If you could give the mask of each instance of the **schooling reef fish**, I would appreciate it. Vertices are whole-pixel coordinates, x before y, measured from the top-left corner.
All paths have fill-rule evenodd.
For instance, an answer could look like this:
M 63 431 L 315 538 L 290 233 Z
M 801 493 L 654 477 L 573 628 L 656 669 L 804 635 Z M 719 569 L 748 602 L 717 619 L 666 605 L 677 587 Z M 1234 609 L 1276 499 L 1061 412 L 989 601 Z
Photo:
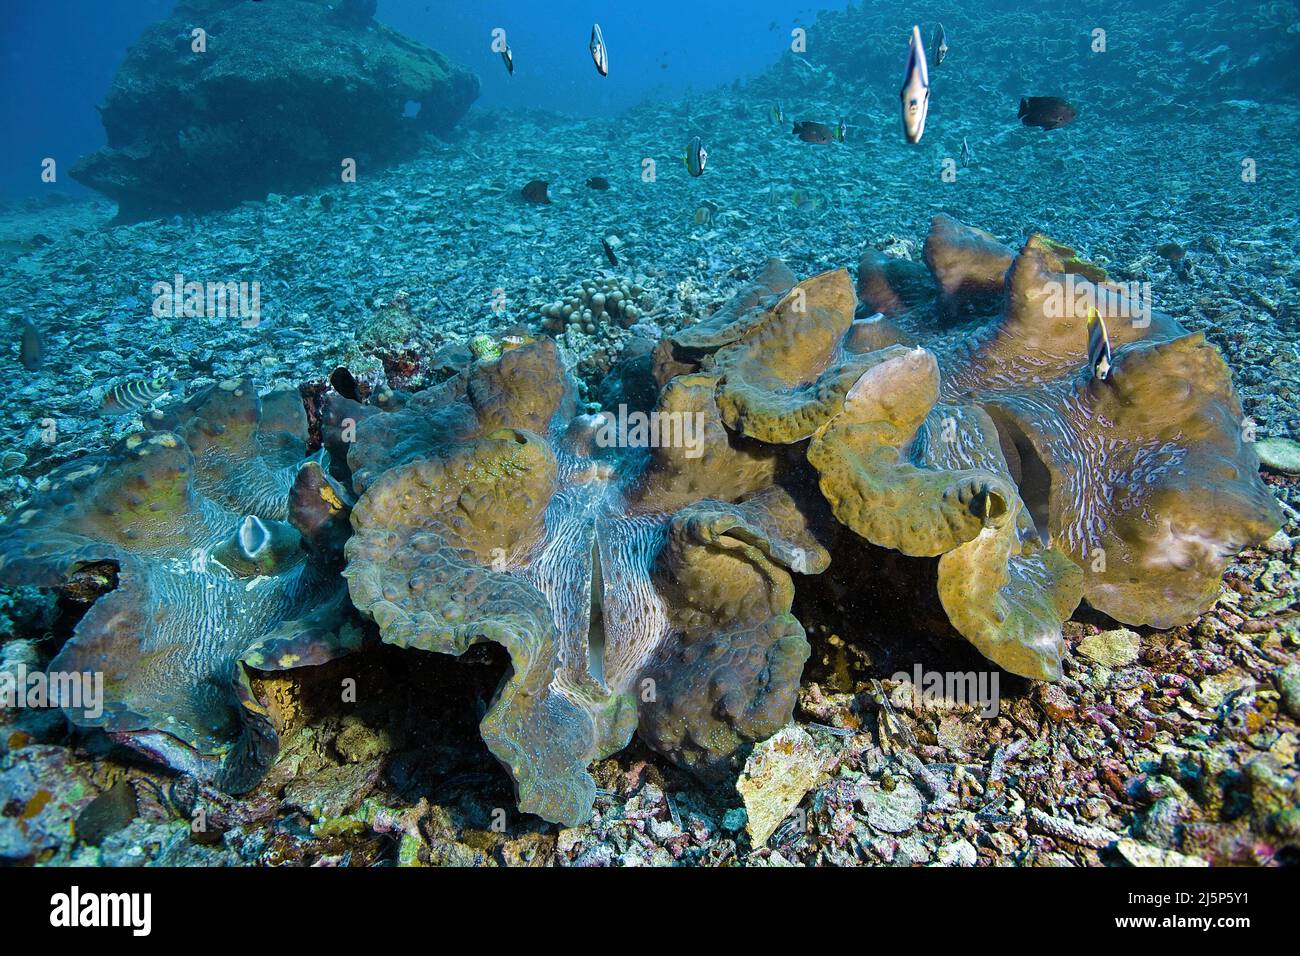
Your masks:
M 1104 322 L 1099 312 L 1094 308 L 1090 308 L 1087 320 L 1088 344 L 1088 359 L 1096 377 L 1104 381 L 1108 376 L 1112 367 L 1112 355 L 1110 342 Z
M 1050 129 L 1060 128 L 1072 122 L 1076 116 L 1076 109 L 1067 101 L 1058 97 L 1025 97 L 1020 100 L 1018 115 L 1024 125 Z
M 684 162 L 691 176 L 696 177 L 701 176 L 706 166 L 708 154 L 703 145 L 700 137 L 696 136 L 691 139 L 687 147 L 684 158 Z
M 608 76 L 608 55 L 600 25 L 597 23 L 593 24 L 589 46 L 590 52 L 596 67 L 602 77 Z
M 903 84 L 900 92 L 903 128 L 907 142 L 914 144 L 919 142 L 924 132 L 930 95 L 926 57 L 918 26 L 913 26 Z
M 619 265 L 616 255 L 609 242 L 605 238 L 601 238 L 601 243 L 605 254 L 611 266 L 616 267 Z
M 937 26 L 932 38 L 932 46 L 934 50 L 935 62 L 936 67 L 942 64 L 947 54 L 949 48 L 946 41 L 946 35 L 941 22 Z
M 41 369 L 43 362 L 43 344 L 41 335 L 35 325 L 29 319 L 23 318 L 22 323 L 19 352 L 20 362 L 25 370 L 35 372 Z
M 819 144 L 828 144 L 836 141 L 841 142 L 845 139 L 846 124 L 842 121 L 834 128 L 812 121 L 797 121 L 793 123 L 792 134 L 799 137 L 802 141 Z
M 509 75 L 513 75 L 514 69 L 514 65 L 512 52 L 508 44 L 501 52 L 501 56 Z
M 120 383 L 108 391 L 105 395 L 99 411 L 101 415 L 110 417 L 135 413 L 152 404 L 169 392 L 173 383 L 169 376 L 159 376 L 151 379 L 137 379 Z
M 527 202 L 537 204 L 550 204 L 551 202 L 548 191 L 549 184 L 545 181 L 537 180 L 533 180 L 526 184 L 521 191 L 521 195 Z
M 785 116 L 783 107 L 780 101 L 776 101 L 769 110 L 769 117 L 774 124 L 781 125 L 785 122 Z

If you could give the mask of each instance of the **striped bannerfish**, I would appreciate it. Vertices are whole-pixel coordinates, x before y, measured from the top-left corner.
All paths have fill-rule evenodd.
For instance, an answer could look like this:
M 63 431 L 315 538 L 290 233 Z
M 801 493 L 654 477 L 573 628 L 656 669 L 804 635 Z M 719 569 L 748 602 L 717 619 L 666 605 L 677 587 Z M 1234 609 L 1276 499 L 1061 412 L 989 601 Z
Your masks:
M 703 145 L 700 136 L 692 137 L 684 156 L 684 162 L 691 177 L 701 177 L 707 162 L 708 154 Z
M 116 385 L 105 394 L 99 413 L 104 416 L 117 416 L 135 413 L 151 405 L 170 391 L 173 383 L 169 376 L 159 376 L 154 378 L 129 380 Z
M 900 91 L 904 132 L 908 143 L 915 144 L 919 142 L 925 129 L 930 93 L 926 55 L 919 32 L 919 26 L 914 25 L 911 36 L 903 86 Z
M 599 73 L 603 77 L 608 75 L 608 55 L 600 25 L 597 23 L 593 25 L 589 45 L 589 49 L 595 65 Z
M 1106 380 L 1112 368 L 1112 354 L 1108 334 L 1103 320 L 1098 310 L 1094 307 L 1089 309 L 1087 322 L 1088 340 L 1088 359 L 1096 377 L 1101 380 Z

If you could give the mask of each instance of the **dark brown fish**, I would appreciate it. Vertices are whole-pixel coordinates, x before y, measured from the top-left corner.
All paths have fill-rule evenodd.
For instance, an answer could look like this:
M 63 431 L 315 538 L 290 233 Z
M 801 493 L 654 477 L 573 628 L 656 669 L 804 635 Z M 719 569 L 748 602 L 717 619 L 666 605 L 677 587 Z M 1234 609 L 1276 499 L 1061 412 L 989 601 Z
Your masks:
M 1076 116 L 1076 110 L 1070 103 L 1060 97 L 1027 97 L 1021 98 L 1018 115 L 1024 125 L 1050 129 L 1060 128 L 1072 122 Z
M 43 343 L 39 331 L 29 319 L 23 319 L 21 333 L 19 355 L 22 366 L 28 371 L 35 372 L 41 369 L 43 362 Z
M 607 240 L 602 237 L 601 242 L 605 254 L 611 266 L 617 267 L 619 263 L 615 254 L 612 248 Z
M 586 185 L 591 188 L 602 191 L 610 189 L 610 183 L 606 178 L 598 176 L 594 176 L 586 179 Z
M 98 846 L 109 836 L 126 827 L 138 814 L 137 796 L 129 780 L 122 778 L 108 790 L 101 793 L 82 809 L 74 823 L 75 836 L 80 843 Z
M 521 191 L 522 197 L 528 202 L 538 204 L 550 204 L 551 201 L 548 193 L 548 181 L 533 180 L 526 184 Z
M 1162 243 L 1156 247 L 1156 253 L 1163 258 L 1172 263 L 1182 262 L 1186 254 L 1186 249 L 1180 244 L 1174 242 Z
M 345 398 L 355 401 L 362 401 L 359 385 L 352 373 L 345 366 L 339 366 L 329 376 L 329 384 L 337 393 Z
M 792 134 L 797 136 L 803 141 L 818 144 L 826 144 L 843 139 L 842 128 L 833 128 L 817 122 L 809 121 L 795 121 L 793 125 Z

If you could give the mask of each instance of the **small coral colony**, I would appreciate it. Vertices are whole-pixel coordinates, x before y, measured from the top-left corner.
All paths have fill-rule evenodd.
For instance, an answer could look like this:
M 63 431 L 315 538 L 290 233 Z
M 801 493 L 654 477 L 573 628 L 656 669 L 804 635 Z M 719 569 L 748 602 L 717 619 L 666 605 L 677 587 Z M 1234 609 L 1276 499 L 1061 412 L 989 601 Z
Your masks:
M 472 343 L 430 389 L 359 394 L 342 369 L 318 403 L 235 380 L 142 416 L 142 428 L 99 456 L 67 464 L 0 529 L 0 570 L 6 583 L 58 587 L 93 579 L 102 591 L 51 669 L 105 674 L 106 701 L 95 716 L 69 708 L 68 717 L 237 794 L 255 786 L 277 757 L 277 732 L 250 676 L 319 664 L 362 649 L 370 633 L 395 646 L 458 656 L 480 641 L 501 644 L 512 662 L 478 729 L 514 781 L 520 810 L 570 825 L 590 818 L 596 788 L 588 766 L 640 738 L 659 754 L 708 780 L 735 774 L 748 748 L 789 722 L 810 644 L 792 608 L 798 581 L 843 561 L 869 577 L 884 548 L 905 554 L 950 626 L 998 668 L 1041 682 L 1061 677 L 1062 625 L 1083 602 L 1125 624 L 1170 628 L 1206 611 L 1234 554 L 1274 534 L 1282 515 L 1258 473 L 1228 369 L 1216 349 L 1051 238 L 1031 234 L 1019 250 L 941 214 L 932 221 L 921 265 L 865 255 L 855 283 L 843 268 L 800 280 L 776 259 L 710 317 L 661 341 L 653 354 L 648 422 L 689 424 L 674 442 L 612 426 L 614 411 L 579 415 L 575 389 L 546 327 Z M 901 93 L 903 135 L 912 144 L 924 136 L 930 94 L 928 57 L 914 28 Z M 1070 122 L 1075 108 L 1049 96 L 1023 100 L 1021 121 L 1048 129 Z M 842 140 L 846 128 L 798 121 L 793 133 L 814 144 Z M 708 150 L 695 138 L 683 158 L 689 176 L 706 173 Z M 600 26 L 592 28 L 589 53 L 602 76 L 611 66 Z M 546 183 L 525 186 L 525 200 L 547 202 Z M 932 42 L 935 66 L 948 50 L 941 27 Z M 957 314 L 980 331 L 950 335 Z

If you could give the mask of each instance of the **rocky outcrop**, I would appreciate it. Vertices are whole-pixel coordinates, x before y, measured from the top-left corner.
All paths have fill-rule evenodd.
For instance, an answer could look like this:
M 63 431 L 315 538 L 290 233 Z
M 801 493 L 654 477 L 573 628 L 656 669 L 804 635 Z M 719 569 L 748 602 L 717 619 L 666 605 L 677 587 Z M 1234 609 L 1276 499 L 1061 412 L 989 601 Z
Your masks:
M 100 110 L 108 144 L 74 165 L 72 177 L 118 201 L 120 222 L 223 208 L 273 192 L 296 192 L 339 180 L 345 159 L 355 160 L 360 171 L 408 155 L 425 131 L 443 132 L 453 126 L 479 94 L 478 78 L 439 54 L 372 20 L 367 3 L 303 0 L 251 3 L 240 0 L 181 0 L 172 16 L 147 30 L 128 53 Z

